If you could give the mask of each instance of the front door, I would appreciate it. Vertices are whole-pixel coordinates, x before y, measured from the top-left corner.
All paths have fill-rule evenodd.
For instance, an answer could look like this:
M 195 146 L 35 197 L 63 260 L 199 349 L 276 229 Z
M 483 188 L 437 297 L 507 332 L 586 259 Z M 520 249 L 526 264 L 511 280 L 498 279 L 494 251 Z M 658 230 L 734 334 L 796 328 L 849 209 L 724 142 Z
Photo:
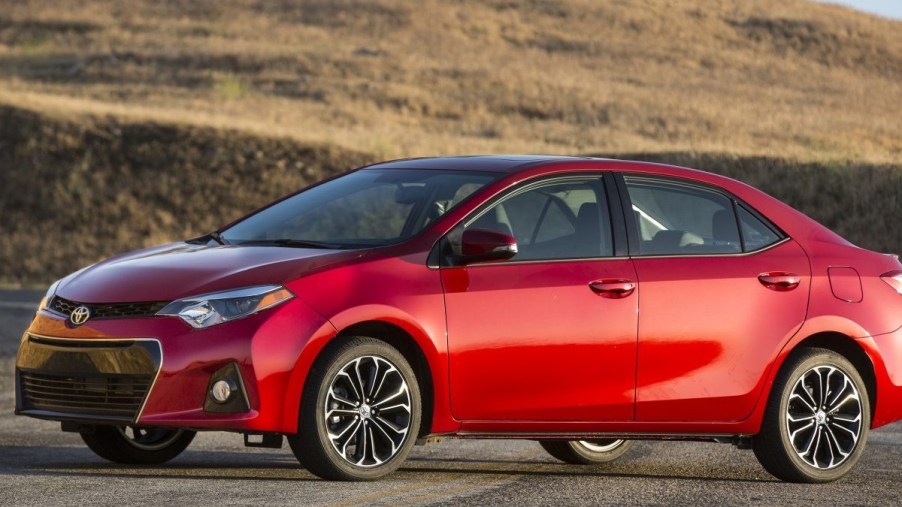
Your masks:
M 550 180 L 515 191 L 448 234 L 452 251 L 464 228 L 492 229 L 514 235 L 519 251 L 510 261 L 445 267 L 441 270 L 446 302 L 452 413 L 459 420 L 508 421 L 624 421 L 633 419 L 636 357 L 636 331 L 639 288 L 635 286 L 636 275 L 630 259 L 614 256 L 610 211 L 601 176 Z

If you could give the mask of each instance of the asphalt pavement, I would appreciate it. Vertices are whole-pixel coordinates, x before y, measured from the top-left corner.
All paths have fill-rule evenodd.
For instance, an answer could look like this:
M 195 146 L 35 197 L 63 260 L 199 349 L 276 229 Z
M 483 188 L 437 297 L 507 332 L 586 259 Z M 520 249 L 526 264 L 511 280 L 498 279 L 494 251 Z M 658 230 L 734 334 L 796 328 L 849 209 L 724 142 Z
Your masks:
M 842 481 L 824 485 L 799 485 L 779 482 L 762 469 L 751 453 L 725 444 L 678 442 L 640 442 L 625 456 L 614 463 L 597 467 L 565 465 L 548 456 L 536 442 L 512 440 L 449 440 L 416 448 L 405 465 L 396 473 L 381 481 L 365 483 L 339 483 L 320 480 L 301 468 L 287 446 L 280 450 L 244 448 L 239 434 L 201 432 L 185 453 L 163 466 L 145 467 L 123 466 L 106 462 L 87 449 L 77 435 L 60 432 L 58 423 L 14 416 L 13 369 L 17 344 L 33 313 L 41 292 L 0 290 L 0 506 L 111 505 L 323 505 L 346 506 L 369 505 L 474 505 L 694 505 L 899 505 L 902 497 L 902 423 L 872 431 L 865 454 L 856 469 Z

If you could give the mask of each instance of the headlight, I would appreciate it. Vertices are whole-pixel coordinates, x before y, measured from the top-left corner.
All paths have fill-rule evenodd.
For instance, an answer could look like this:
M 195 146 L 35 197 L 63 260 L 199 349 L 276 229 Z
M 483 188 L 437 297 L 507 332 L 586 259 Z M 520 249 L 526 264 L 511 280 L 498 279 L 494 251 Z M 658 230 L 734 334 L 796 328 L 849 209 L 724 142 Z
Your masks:
M 56 280 L 48 289 L 46 293 L 42 299 L 39 305 L 39 310 L 47 310 L 52 299 L 61 281 L 62 280 Z
M 208 294 L 177 300 L 169 304 L 159 311 L 157 315 L 177 316 L 194 328 L 205 328 L 218 324 L 242 318 L 282 303 L 294 297 L 288 289 L 277 285 L 265 285 Z

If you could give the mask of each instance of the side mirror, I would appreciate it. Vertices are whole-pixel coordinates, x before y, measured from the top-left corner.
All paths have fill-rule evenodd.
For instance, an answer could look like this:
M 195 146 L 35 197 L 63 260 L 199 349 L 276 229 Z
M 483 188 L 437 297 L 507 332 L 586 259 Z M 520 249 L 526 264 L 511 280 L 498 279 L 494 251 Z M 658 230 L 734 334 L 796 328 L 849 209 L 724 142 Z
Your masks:
M 461 242 L 461 255 L 460 259 L 462 264 L 468 264 L 478 262 L 505 260 L 512 258 L 518 251 L 516 239 L 508 234 L 493 230 L 475 228 L 463 231 Z

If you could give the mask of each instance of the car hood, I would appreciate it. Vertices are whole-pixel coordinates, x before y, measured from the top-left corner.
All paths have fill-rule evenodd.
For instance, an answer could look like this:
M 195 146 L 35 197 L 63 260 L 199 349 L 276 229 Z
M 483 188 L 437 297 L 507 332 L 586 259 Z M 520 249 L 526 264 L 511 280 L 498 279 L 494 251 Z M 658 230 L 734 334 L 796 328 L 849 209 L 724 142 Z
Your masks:
M 272 246 L 198 245 L 181 242 L 128 253 L 105 260 L 66 277 L 57 289 L 57 294 L 69 300 L 90 303 L 105 303 L 151 301 L 168 301 L 201 294 L 263 284 L 282 284 L 297 277 L 365 255 L 366 251 L 328 250 Z

